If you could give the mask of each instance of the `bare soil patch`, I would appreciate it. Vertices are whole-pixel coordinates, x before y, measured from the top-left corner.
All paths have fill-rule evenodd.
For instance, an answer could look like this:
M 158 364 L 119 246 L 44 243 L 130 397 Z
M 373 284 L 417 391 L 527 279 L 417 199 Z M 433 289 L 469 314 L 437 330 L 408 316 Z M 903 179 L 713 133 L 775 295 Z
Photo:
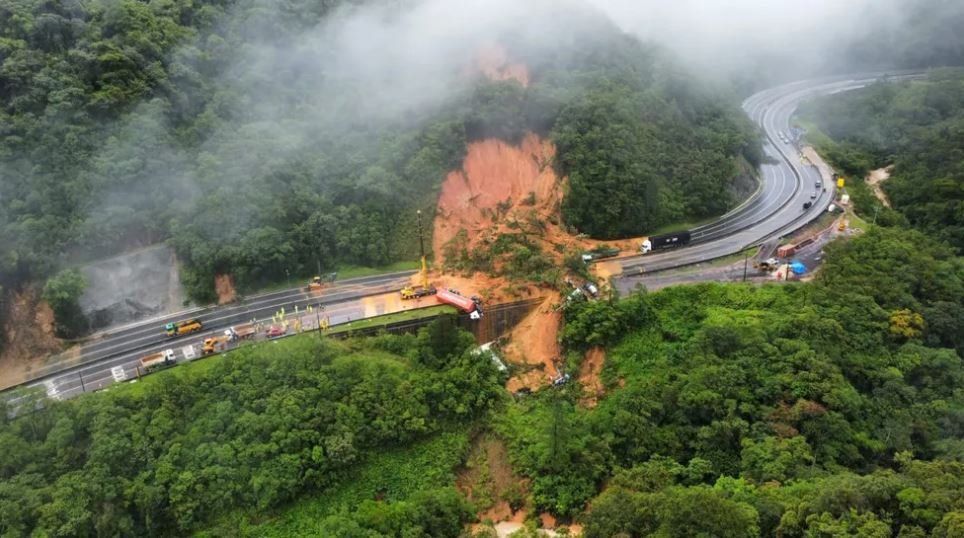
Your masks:
M 510 61 L 506 49 L 497 43 L 489 42 L 480 47 L 474 62 L 470 68 L 483 74 L 490 79 L 499 81 L 516 80 L 524 87 L 529 86 L 529 74 L 527 66 L 523 63 Z
M 558 375 L 557 362 L 560 358 L 561 352 L 558 336 L 562 313 L 552 307 L 560 302 L 559 293 L 554 293 L 548 297 L 513 329 L 504 348 L 504 357 L 521 371 L 508 380 L 507 389 L 513 392 L 523 388 L 535 389 L 549 382 L 551 378 Z
M 25 374 L 33 368 L 41 365 L 47 356 L 62 350 L 62 342 L 54 334 L 54 315 L 49 306 L 39 298 L 39 291 L 35 288 L 28 288 L 21 292 L 9 294 L 5 306 L 4 318 L 7 322 L 4 328 L 6 344 L 0 358 L 0 386 L 8 386 L 21 382 Z
M 482 238 L 510 231 L 507 225 L 511 218 L 519 219 L 531 215 L 540 221 L 548 224 L 544 239 L 549 242 L 567 242 L 572 240 L 558 229 L 559 209 L 563 195 L 564 185 L 550 165 L 555 153 L 555 146 L 530 132 L 517 147 L 497 139 L 488 139 L 470 144 L 461 170 L 451 172 L 443 183 L 437 209 L 433 232 L 433 249 L 437 265 L 444 263 L 444 246 L 462 230 L 467 232 L 469 249 L 475 247 Z
M 218 297 L 218 304 L 221 305 L 234 301 L 237 295 L 236 290 L 234 286 L 233 279 L 229 274 L 220 274 L 215 276 L 215 286 Z
M 490 434 L 480 435 L 474 442 L 466 466 L 458 475 L 457 486 L 468 498 L 483 508 L 477 515 L 481 521 L 489 520 L 495 522 L 514 521 L 520 513 L 524 515 L 522 508 L 518 503 L 525 498 L 527 482 L 514 474 L 510 465 L 506 448 L 502 440 Z M 516 511 L 511 508 L 510 501 L 516 502 Z
M 891 204 L 887 195 L 883 191 L 881 187 L 881 183 L 889 178 L 893 169 L 893 165 L 887 167 L 874 170 L 870 172 L 866 179 L 867 184 L 870 186 L 875 196 L 885 207 L 890 208 Z
M 600 374 L 605 363 L 606 353 L 605 349 L 597 346 L 592 348 L 587 351 L 580 367 L 579 380 L 586 392 L 586 397 L 580 402 L 585 406 L 591 408 L 596 406 L 599 398 L 603 396 L 604 392 L 604 387 L 600 378 Z

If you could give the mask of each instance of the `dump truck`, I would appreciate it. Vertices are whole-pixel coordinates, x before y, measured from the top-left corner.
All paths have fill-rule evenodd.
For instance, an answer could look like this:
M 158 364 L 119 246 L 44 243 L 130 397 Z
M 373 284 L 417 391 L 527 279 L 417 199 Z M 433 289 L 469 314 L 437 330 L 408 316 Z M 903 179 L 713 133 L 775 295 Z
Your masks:
M 652 236 L 643 241 L 640 248 L 641 252 L 644 254 L 654 250 L 659 250 L 679 247 L 687 245 L 691 239 L 691 235 L 689 231 L 681 231 L 667 234 Z
M 786 258 L 793 255 L 796 251 L 796 245 L 792 244 L 785 245 L 781 245 L 777 250 L 776 255 L 781 258 Z
M 586 263 L 602 259 L 618 256 L 620 252 L 619 248 L 609 247 L 598 247 L 582 254 L 582 260 Z
M 452 305 L 464 313 L 468 313 L 472 319 L 478 319 L 482 317 L 481 303 L 481 299 L 477 297 L 469 298 L 462 295 L 455 290 L 437 290 L 436 297 L 440 303 Z
M 173 365 L 176 363 L 176 359 L 173 349 L 168 349 L 145 356 L 140 359 L 142 369 L 147 372 L 160 368 Z
M 792 256 L 800 249 L 811 244 L 816 240 L 812 237 L 798 242 L 800 243 L 783 245 L 778 248 L 776 253 L 777 257 L 784 258 Z
M 240 325 L 231 328 L 226 332 L 230 332 L 231 341 L 245 340 L 254 336 L 256 332 L 256 328 L 253 324 L 249 323 L 248 324 Z
M 171 323 L 168 323 L 165 327 L 165 332 L 168 337 L 175 337 L 199 331 L 204 327 L 201 321 L 196 319 L 190 319 Z

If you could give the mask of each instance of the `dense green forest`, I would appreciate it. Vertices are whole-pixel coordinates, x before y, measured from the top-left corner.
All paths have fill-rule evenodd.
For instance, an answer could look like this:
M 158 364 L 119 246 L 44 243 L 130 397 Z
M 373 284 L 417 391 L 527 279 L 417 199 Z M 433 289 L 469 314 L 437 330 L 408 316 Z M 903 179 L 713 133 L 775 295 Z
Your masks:
M 587 302 L 568 309 L 561 337 L 572 372 L 589 346 L 604 346 L 608 352 L 602 379 L 608 393 L 594 408 L 585 408 L 580 384 L 545 389 L 512 402 L 501 394 L 503 378 L 488 359 L 467 353 L 473 341 L 444 318 L 415 336 L 381 336 L 339 344 L 311 336 L 242 349 L 227 356 L 145 378 L 140 383 L 58 404 L 0 424 L 0 532 L 13 537 L 39 530 L 54 535 L 178 535 L 201 527 L 208 536 L 468 536 L 463 525 L 474 520 L 474 508 L 446 482 L 465 452 L 465 428 L 495 431 L 505 440 L 514 469 L 530 480 L 524 494 L 530 507 L 584 522 L 586 537 L 633 536 L 958 536 L 964 516 L 964 260 L 918 231 L 874 226 L 861 236 L 827 246 L 826 265 L 813 284 L 768 285 L 706 284 L 635 294 L 623 300 Z M 303 496 L 321 493 L 320 502 L 263 527 L 257 520 Z
M 0 409 L 0 533 L 4 536 L 180 536 L 237 508 L 255 515 L 308 492 L 325 490 L 352 476 L 351 469 L 388 448 L 403 447 L 451 429 L 462 430 L 485 417 L 503 399 L 501 374 L 487 357 L 466 353 L 474 342 L 471 335 L 457 330 L 451 318 L 442 318 L 416 336 L 387 336 L 341 344 L 307 335 L 274 344 L 241 348 L 227 356 L 146 378 L 135 384 L 61 403 L 47 403 L 43 409 L 12 420 Z M 464 500 L 449 491 L 427 492 L 394 508 L 397 522 L 383 515 L 382 525 L 425 526 L 426 533 L 407 536 L 441 536 L 430 527 L 441 518 L 458 530 L 471 516 Z
M 946 241 L 958 249 L 964 249 L 964 69 L 931 71 L 925 81 L 878 84 L 863 90 L 818 99 L 801 107 L 801 118 L 818 128 L 808 136 L 835 166 L 853 179 L 850 189 L 859 210 L 866 218 L 878 212 L 878 222 L 887 225 L 898 225 L 907 222 L 933 236 Z M 882 206 L 861 182 L 869 171 L 892 165 L 892 175 L 882 186 L 893 206 L 893 212 Z
M 495 426 L 509 441 L 516 468 L 531 479 L 531 500 L 538 508 L 566 516 L 579 516 L 589 502 L 586 537 L 633 536 L 880 536 L 956 536 L 964 513 L 964 391 L 964 260 L 917 232 L 874 227 L 866 235 L 827 247 L 827 262 L 813 285 L 755 286 L 710 284 L 670 288 L 653 294 L 637 294 L 616 303 L 594 302 L 568 309 L 562 339 L 570 353 L 570 372 L 578 366 L 582 351 L 595 344 L 609 349 L 602 378 L 610 393 L 592 410 L 579 405 L 580 388 L 540 392 L 506 411 Z
M 730 98 L 718 98 L 714 89 L 701 90 L 661 52 L 622 34 L 597 12 L 560 10 L 534 31 L 512 26 L 501 38 L 511 57 L 530 65 L 531 86 L 464 77 L 464 70 L 482 41 L 454 44 L 442 67 L 424 74 L 413 64 L 410 78 L 437 77 L 426 87 L 391 87 L 392 82 L 412 83 L 387 49 L 385 60 L 356 52 L 337 28 L 367 18 L 387 20 L 372 31 L 389 33 L 407 24 L 404 14 L 376 2 L 303 2 L 275 10 L 253 1 L 116 2 L 58 3 L 18 0 L 0 5 L 0 173 L 0 284 L 9 289 L 77 262 L 164 240 L 173 244 L 184 266 L 182 276 L 194 300 L 212 301 L 214 274 L 230 273 L 242 290 L 292 274 L 305 274 L 346 263 L 373 266 L 415 257 L 414 208 L 431 211 L 444 173 L 459 168 L 467 142 L 492 135 L 515 141 L 528 129 L 555 138 L 560 148 L 559 167 L 573 179 L 565 219 L 576 228 L 604 238 L 637 233 L 668 222 L 722 212 L 730 202 L 726 189 L 736 172 L 736 158 L 744 153 L 753 160 L 755 137 Z

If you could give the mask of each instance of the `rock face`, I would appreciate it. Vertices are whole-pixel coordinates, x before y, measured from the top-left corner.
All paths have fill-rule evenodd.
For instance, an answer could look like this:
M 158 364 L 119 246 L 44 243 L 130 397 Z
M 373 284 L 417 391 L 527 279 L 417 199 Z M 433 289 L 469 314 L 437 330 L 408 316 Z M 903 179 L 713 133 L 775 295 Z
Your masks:
M 81 268 L 87 280 L 87 287 L 79 302 L 91 323 L 91 330 L 97 330 L 179 310 L 183 307 L 184 296 L 180 286 L 176 258 L 172 250 L 165 245 L 158 245 L 93 263 Z

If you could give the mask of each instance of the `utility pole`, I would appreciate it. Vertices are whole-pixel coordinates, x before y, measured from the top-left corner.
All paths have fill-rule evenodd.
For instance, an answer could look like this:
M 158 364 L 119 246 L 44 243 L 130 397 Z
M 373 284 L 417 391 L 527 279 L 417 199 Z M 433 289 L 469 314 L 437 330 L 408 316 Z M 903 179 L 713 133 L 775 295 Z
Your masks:
M 82 390 L 82 392 L 86 392 L 86 390 L 85 385 L 83 380 L 83 376 L 82 372 L 78 372 L 79 378 L 81 384 Z
M 748 258 L 749 252 L 748 250 L 745 254 L 745 260 L 743 274 L 743 282 L 746 282 L 747 278 L 747 274 Z
M 290 272 L 288 268 L 285 268 L 286 277 L 287 285 L 290 289 L 291 286 L 290 277 Z

